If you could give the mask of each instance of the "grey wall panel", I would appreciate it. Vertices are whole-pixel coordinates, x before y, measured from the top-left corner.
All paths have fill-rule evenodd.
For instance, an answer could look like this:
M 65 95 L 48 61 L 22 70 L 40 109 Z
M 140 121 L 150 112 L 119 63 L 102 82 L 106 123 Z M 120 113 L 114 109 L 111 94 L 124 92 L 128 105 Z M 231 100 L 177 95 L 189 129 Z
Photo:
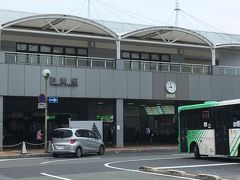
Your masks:
M 222 96 L 222 91 L 221 89 L 222 85 L 221 85 L 222 83 L 221 76 L 211 76 L 211 100 L 218 100 L 216 101 L 223 99 L 221 98 Z
M 117 98 L 126 98 L 127 96 L 127 71 L 114 71 L 114 97 Z
M 239 76 L 237 77 L 233 77 L 233 99 L 239 99 L 240 97 L 240 77 Z
M 23 65 L 9 65 L 9 70 L 8 74 L 9 78 L 9 82 L 8 86 L 9 91 L 9 95 L 14 96 L 24 96 L 24 72 L 25 66 Z
M 51 73 L 51 75 L 49 76 L 54 77 L 58 78 L 57 77 L 57 68 L 55 67 L 41 67 L 40 72 L 41 76 L 39 77 L 41 78 L 40 91 L 41 93 L 45 93 L 45 80 L 43 76 L 42 75 L 43 70 L 45 69 L 49 69 Z M 57 87 L 55 86 L 50 86 L 50 82 L 48 78 L 47 88 L 48 92 L 48 94 L 46 95 L 51 96 L 57 96 Z M 59 81 L 59 79 L 56 80 Z
M 127 74 L 127 97 L 130 99 L 139 99 L 140 97 L 140 83 L 139 74 L 141 73 L 134 71 L 128 71 Z
M 189 75 L 189 100 L 200 100 L 200 79 L 199 75 Z
M 190 86 L 188 86 L 189 80 L 189 75 L 187 74 L 179 74 L 181 73 L 177 74 L 176 81 L 176 98 L 182 100 L 188 100 L 189 96 L 189 91 L 188 87 Z
M 222 88 L 222 99 L 220 100 L 226 100 L 233 99 L 233 77 L 229 76 L 222 76 L 222 82 L 221 86 L 222 84 L 221 90 Z
M 99 94 L 100 90 L 99 79 L 100 79 L 99 76 L 99 70 L 93 69 L 86 69 L 86 96 L 89 97 L 99 97 L 100 93 Z
M 0 95 L 7 95 L 8 93 L 8 76 L 9 78 L 8 73 L 8 65 L 4 64 L 0 64 Z
M 72 78 L 77 78 L 78 80 L 78 85 L 77 87 L 73 87 L 71 88 L 72 94 L 71 92 L 73 98 L 74 97 L 86 97 L 86 70 L 84 69 L 76 68 L 72 68 Z
M 200 77 L 199 76 L 200 80 L 200 99 L 204 100 L 208 100 L 211 99 L 211 85 L 210 80 L 211 80 L 210 76 L 204 75 L 199 75 Z
M 64 68 L 60 67 L 58 68 L 57 69 L 57 80 L 59 80 L 61 78 L 67 78 L 67 83 L 70 84 L 71 82 L 71 68 L 66 68 L 66 67 Z M 63 87 L 59 86 L 58 88 L 57 86 L 57 96 L 62 97 L 71 97 L 71 88 L 73 87 L 67 87 L 69 86 L 64 87 L 63 85 Z
M 153 99 L 161 99 L 165 97 L 166 97 L 165 84 L 164 86 L 165 82 L 165 77 L 164 73 L 153 73 L 152 76 L 153 80 L 152 81 L 152 90 L 153 94 L 152 95 Z
M 25 96 L 35 96 L 37 97 L 40 93 L 40 82 L 41 74 L 40 67 L 38 66 L 25 66 Z
M 140 99 L 152 99 L 152 73 L 150 72 L 140 72 Z
M 100 70 L 100 97 L 105 98 L 113 98 L 114 94 L 114 81 L 113 83 L 114 79 L 114 72 L 111 70 Z

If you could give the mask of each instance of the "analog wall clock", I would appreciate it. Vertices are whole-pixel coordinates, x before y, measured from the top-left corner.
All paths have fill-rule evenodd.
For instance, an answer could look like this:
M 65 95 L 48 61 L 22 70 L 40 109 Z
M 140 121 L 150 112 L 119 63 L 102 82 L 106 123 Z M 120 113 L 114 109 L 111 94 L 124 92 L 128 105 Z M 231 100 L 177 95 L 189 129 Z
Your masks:
M 172 81 L 168 81 L 166 84 L 166 88 L 167 92 L 172 94 L 176 92 L 176 83 Z

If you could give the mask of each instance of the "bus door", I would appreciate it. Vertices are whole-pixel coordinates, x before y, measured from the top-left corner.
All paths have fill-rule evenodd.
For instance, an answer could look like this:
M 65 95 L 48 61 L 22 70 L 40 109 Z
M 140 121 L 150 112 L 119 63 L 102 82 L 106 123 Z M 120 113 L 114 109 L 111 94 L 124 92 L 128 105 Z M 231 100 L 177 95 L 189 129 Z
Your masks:
M 180 128 L 179 136 L 180 134 L 179 140 L 181 145 L 180 148 L 181 151 L 179 152 L 186 152 L 188 151 L 187 142 L 187 117 L 185 113 L 186 112 L 180 112 L 182 113 L 180 117 L 179 118 L 181 117 L 180 122 L 180 126 L 179 130 Z
M 215 130 L 216 154 L 221 155 L 229 155 L 229 125 L 228 127 L 229 118 L 231 118 L 231 115 L 229 110 L 225 108 L 219 108 L 214 111 L 215 126 Z

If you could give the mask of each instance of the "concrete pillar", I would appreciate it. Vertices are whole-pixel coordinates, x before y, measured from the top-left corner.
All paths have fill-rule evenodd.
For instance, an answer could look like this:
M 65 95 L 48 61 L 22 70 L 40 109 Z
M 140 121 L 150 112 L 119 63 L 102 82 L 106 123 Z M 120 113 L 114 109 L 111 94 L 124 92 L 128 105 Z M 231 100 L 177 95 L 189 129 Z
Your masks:
M 211 48 L 212 58 L 212 66 L 215 66 L 216 64 L 216 59 L 215 48 Z
M 0 150 L 2 150 L 3 142 L 3 96 L 0 96 Z
M 117 50 L 116 54 L 117 52 L 116 57 L 117 57 L 116 62 L 116 69 L 120 70 L 124 70 L 124 62 L 121 58 L 121 47 L 120 49 L 121 42 L 119 38 L 116 42 L 116 52 Z
M 124 145 L 124 129 L 123 112 L 123 99 L 116 99 L 116 147 L 123 147 Z

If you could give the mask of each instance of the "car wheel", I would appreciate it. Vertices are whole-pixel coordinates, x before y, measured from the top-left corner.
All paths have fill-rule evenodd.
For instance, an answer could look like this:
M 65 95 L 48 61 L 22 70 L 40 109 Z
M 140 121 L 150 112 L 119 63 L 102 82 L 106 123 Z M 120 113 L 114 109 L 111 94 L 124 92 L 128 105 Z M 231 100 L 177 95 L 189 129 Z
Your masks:
M 82 156 L 82 151 L 81 147 L 77 147 L 75 153 L 75 157 L 77 157 L 77 158 Z
M 52 156 L 56 158 L 60 156 L 59 155 L 55 153 L 53 153 Z
M 102 144 L 99 148 L 99 152 L 98 153 L 99 155 L 103 155 L 105 152 L 105 148 Z
M 197 144 L 195 144 L 194 147 L 193 152 L 194 150 L 194 157 L 197 159 L 201 158 L 200 157 L 199 148 Z

